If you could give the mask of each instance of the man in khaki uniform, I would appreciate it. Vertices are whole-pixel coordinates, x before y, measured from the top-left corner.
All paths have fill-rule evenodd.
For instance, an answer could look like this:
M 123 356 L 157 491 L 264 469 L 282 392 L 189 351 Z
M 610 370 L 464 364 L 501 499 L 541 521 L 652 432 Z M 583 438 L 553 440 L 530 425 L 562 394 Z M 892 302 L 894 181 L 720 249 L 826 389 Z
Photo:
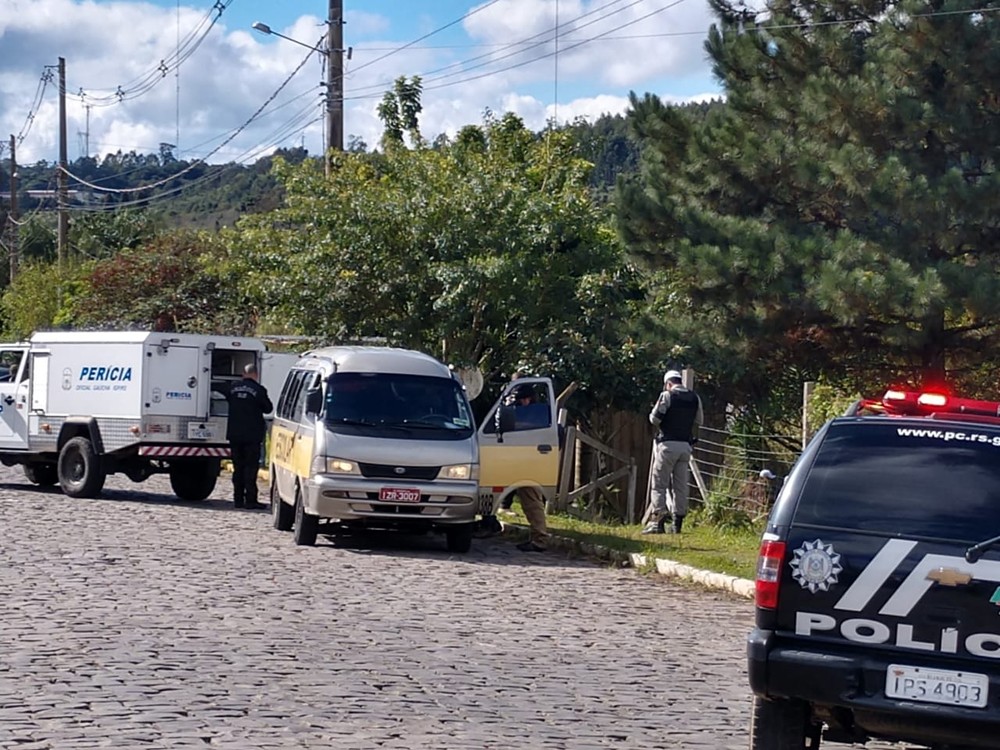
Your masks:
M 530 528 L 529 540 L 516 546 L 523 551 L 546 552 L 548 539 L 545 503 L 545 499 L 540 489 L 532 486 L 517 488 L 516 494 L 520 500 L 521 506 Z M 520 386 L 514 390 L 514 415 L 515 427 L 525 427 L 538 426 L 533 421 L 532 412 L 540 410 L 548 413 L 546 408 L 540 404 L 535 407 L 536 399 L 530 386 Z
M 650 523 L 642 530 L 643 534 L 665 533 L 668 515 L 672 521 L 671 533 L 680 534 L 688 509 L 688 492 L 692 446 L 704 421 L 702 402 L 695 392 L 684 387 L 681 374 L 674 369 L 664 374 L 664 388 L 649 416 L 650 422 L 658 428 L 654 443 L 651 498 L 653 513 Z

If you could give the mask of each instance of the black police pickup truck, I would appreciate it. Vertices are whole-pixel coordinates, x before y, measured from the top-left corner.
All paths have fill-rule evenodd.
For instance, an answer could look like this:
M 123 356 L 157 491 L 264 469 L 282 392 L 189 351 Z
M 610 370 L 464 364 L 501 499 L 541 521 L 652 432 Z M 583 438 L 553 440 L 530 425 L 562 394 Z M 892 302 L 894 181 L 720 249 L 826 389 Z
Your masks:
M 749 677 L 754 696 L 750 750 L 817 748 L 821 742 L 863 742 L 871 738 L 897 740 L 940 749 L 1000 747 L 1000 403 L 958 399 L 946 394 L 889 391 L 881 401 L 862 402 L 824 427 L 809 444 L 781 489 L 762 540 L 756 586 L 756 625 L 748 640 Z

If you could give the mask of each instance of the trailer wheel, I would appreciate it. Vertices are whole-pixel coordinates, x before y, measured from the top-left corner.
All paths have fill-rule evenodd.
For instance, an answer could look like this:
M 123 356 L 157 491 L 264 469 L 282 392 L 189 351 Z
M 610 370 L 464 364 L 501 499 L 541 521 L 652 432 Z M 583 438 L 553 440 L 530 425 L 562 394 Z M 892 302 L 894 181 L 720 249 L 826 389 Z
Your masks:
M 200 501 L 206 499 L 215 488 L 220 468 L 219 462 L 209 459 L 170 464 L 169 476 L 172 489 L 178 498 L 188 501 Z
M 105 483 L 106 475 L 100 458 L 87 438 L 75 437 L 66 442 L 62 448 L 58 457 L 57 472 L 59 484 L 66 495 L 77 498 L 92 498 L 99 495 Z
M 40 486 L 52 486 L 58 482 L 57 468 L 54 464 L 42 463 L 24 464 L 24 473 L 27 479 L 34 484 Z

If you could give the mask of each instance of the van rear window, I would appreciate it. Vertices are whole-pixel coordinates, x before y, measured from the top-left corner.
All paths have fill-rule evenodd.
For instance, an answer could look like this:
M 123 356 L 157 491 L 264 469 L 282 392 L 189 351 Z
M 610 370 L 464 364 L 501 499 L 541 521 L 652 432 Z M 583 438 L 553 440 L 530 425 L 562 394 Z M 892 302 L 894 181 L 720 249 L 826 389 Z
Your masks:
M 916 536 L 972 542 L 1000 532 L 1000 432 L 986 425 L 964 425 L 928 421 L 927 427 L 912 424 L 832 423 L 810 469 L 795 514 L 794 523 L 861 530 L 888 535 Z

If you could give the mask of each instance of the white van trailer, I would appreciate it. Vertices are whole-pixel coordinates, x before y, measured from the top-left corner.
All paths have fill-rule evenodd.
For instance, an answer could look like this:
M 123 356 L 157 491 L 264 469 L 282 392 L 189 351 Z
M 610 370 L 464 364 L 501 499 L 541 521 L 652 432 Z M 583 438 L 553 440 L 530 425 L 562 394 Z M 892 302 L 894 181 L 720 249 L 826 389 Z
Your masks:
M 168 473 L 175 494 L 185 500 L 202 500 L 214 490 L 222 458 L 230 456 L 226 436 L 226 395 L 230 383 L 241 380 L 244 366 L 252 362 L 261 368 L 265 354 L 264 343 L 254 338 L 173 333 L 129 332 L 41 332 L 22 343 L 0 344 L 0 463 L 23 466 L 27 478 L 38 485 L 59 484 L 67 496 L 92 498 L 101 492 L 107 475 L 120 472 L 139 483 L 155 473 Z

